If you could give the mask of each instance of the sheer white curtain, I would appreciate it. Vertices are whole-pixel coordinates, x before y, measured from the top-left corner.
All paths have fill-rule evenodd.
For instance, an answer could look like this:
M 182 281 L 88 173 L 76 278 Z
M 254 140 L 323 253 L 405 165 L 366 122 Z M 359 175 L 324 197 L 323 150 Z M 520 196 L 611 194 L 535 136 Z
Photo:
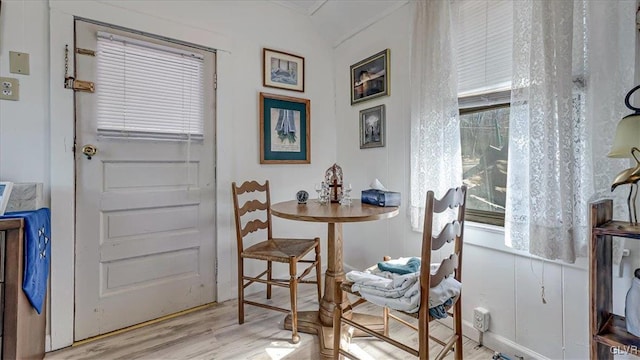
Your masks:
M 635 1 L 594 1 L 518 0 L 514 7 L 514 54 L 509 145 L 509 161 L 505 223 L 506 244 L 545 258 L 574 262 L 577 256 L 586 256 L 588 245 L 588 201 L 610 195 L 609 188 L 614 175 L 627 164 L 623 161 L 606 158 L 617 123 L 627 111 L 624 106 L 624 94 L 633 86 L 635 55 Z M 623 195 L 615 204 L 624 205 Z
M 443 196 L 447 189 L 462 184 L 462 169 L 459 126 L 456 61 L 454 51 L 455 47 L 452 26 L 454 20 L 456 2 L 448 0 L 423 0 L 416 3 L 411 52 L 411 107 L 411 223 L 413 230 L 422 231 L 426 190 L 433 190 L 437 197 Z

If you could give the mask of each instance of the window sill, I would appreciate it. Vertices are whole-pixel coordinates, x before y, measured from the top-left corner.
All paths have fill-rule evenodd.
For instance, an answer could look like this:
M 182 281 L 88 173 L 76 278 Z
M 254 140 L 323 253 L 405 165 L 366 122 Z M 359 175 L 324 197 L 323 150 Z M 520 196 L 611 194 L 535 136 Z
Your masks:
M 504 236 L 504 227 L 495 225 L 482 223 L 471 221 L 466 221 L 464 226 L 468 229 L 469 228 L 482 231 Z
M 470 245 L 514 255 L 555 264 L 565 267 L 586 271 L 588 270 L 588 258 L 578 258 L 574 264 L 571 264 L 560 261 L 550 260 L 544 259 L 521 250 L 517 250 L 506 246 L 504 242 L 505 236 L 504 227 L 476 222 L 468 221 L 465 224 L 465 235 L 464 242 Z

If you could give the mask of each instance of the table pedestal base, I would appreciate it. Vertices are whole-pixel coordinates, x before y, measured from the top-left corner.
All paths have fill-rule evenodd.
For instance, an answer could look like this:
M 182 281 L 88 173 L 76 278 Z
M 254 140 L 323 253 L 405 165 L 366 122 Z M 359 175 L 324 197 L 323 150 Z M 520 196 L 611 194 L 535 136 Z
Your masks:
M 333 359 L 333 326 L 323 326 L 320 320 L 318 311 L 303 311 L 298 313 L 298 331 L 306 333 L 318 335 L 319 341 L 321 359 Z M 357 313 L 352 313 L 352 318 L 356 321 L 378 332 L 382 333 L 384 328 L 383 325 L 383 317 Z M 291 315 L 287 315 L 284 322 L 284 328 L 291 331 Z M 356 331 L 354 334 L 355 337 L 369 335 Z

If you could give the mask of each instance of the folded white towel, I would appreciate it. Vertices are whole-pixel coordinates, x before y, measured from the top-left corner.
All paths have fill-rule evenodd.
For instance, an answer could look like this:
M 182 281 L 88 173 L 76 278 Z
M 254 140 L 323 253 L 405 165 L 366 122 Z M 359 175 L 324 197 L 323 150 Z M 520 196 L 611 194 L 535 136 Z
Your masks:
M 461 293 L 462 284 L 458 281 L 452 276 L 451 276 L 441 281 L 438 285 L 434 287 L 429 289 L 429 309 L 445 303 L 448 299 L 456 297 Z
M 396 298 L 390 298 L 373 294 L 366 291 L 360 291 L 361 296 L 368 301 L 374 304 L 381 306 L 385 306 L 395 310 L 404 311 L 410 313 L 418 312 L 420 300 L 419 283 L 417 282 L 414 284 L 418 291 L 411 291 L 413 296 L 402 297 Z
M 383 292 L 377 291 L 364 287 L 358 287 L 355 283 L 352 287 L 352 291 L 358 291 L 365 300 L 380 306 L 385 306 L 397 310 L 404 311 L 409 313 L 418 312 L 420 301 L 420 286 L 419 282 L 415 282 L 404 294 L 403 296 L 394 298 L 385 296 Z M 453 298 L 459 295 L 461 290 L 461 283 L 452 277 L 444 279 L 438 286 L 430 289 L 429 294 L 429 308 L 433 308 L 440 305 L 444 304 L 448 299 Z
M 399 274 L 392 274 L 389 278 L 367 272 L 351 271 L 345 275 L 348 280 L 354 282 L 352 286 L 352 291 L 364 291 L 379 296 L 391 298 L 398 298 L 403 296 L 409 288 L 418 282 L 419 278 L 419 273 L 413 273 L 401 275 Z
M 420 300 L 420 293 L 419 272 L 402 275 L 379 270 L 376 264 L 363 272 L 357 271 L 351 271 L 346 274 L 346 278 L 354 283 L 351 289 L 360 293 L 363 298 L 375 304 L 410 313 L 418 311 Z M 443 304 L 449 299 L 458 296 L 461 291 L 461 283 L 451 276 L 429 290 L 429 309 Z M 411 258 L 401 258 L 390 261 L 396 264 L 405 264 Z M 430 271 L 433 275 L 437 270 L 440 264 L 431 264 Z

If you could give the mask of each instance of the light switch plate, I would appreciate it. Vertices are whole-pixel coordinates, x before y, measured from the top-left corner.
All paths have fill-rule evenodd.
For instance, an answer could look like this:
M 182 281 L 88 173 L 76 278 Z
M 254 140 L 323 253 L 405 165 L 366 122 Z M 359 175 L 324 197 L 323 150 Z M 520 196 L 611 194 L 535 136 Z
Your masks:
M 0 100 L 8 100 L 19 101 L 19 80 L 14 78 L 0 77 Z
M 27 53 L 15 52 L 11 51 L 9 52 L 10 72 L 13 73 L 25 75 L 29 75 L 30 72 L 29 67 L 29 54 Z

